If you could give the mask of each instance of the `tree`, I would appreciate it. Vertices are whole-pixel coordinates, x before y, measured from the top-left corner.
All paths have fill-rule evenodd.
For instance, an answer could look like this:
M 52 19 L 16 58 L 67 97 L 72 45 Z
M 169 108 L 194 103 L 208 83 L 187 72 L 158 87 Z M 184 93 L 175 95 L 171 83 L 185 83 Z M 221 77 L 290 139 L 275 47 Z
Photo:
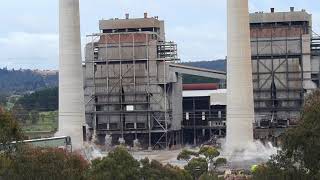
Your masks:
M 108 156 L 105 157 L 101 159 L 97 159 L 92 161 L 92 165 L 89 171 L 88 175 L 89 179 L 98 180 L 115 180 L 113 179 L 122 180 L 128 180 L 126 179 L 135 180 L 139 180 L 139 171 L 140 163 L 136 160 L 129 154 L 125 148 L 121 147 L 117 147 L 116 149 L 110 152 L 109 152 Z
M 23 109 L 26 109 L 27 111 L 31 111 L 33 110 L 41 112 L 46 111 L 54 111 L 58 110 L 58 87 L 54 87 L 56 88 L 49 88 L 37 91 L 31 94 L 27 94 L 20 98 L 16 103 L 16 105 L 21 105 Z
M 21 129 L 20 129 L 19 125 L 12 115 L 8 112 L 4 110 L 4 109 L 0 107 L 0 144 L 2 144 L 2 146 L 5 146 L 13 141 L 21 140 L 23 138 L 23 134 Z
M 201 157 L 199 158 L 192 158 L 190 162 L 183 168 L 188 172 L 196 179 L 198 179 L 200 176 L 208 171 L 208 164 L 206 159 Z
M 8 95 L 3 93 L 0 93 L 0 106 L 5 106 L 8 100 Z
M 27 110 L 23 108 L 23 106 L 19 104 L 15 104 L 11 111 L 11 112 L 15 117 L 19 123 L 21 123 L 25 124 L 29 118 L 29 111 L 27 111 Z
M 190 174 L 186 171 L 179 168 L 180 167 L 173 166 L 169 164 L 165 165 L 162 165 L 160 162 L 153 160 L 150 162 L 148 158 L 145 158 L 140 161 L 142 166 L 141 171 L 141 179 L 146 180 L 156 180 L 160 179 L 163 180 L 167 179 L 174 180 L 191 180 L 192 178 Z
M 37 148 L 25 147 L 17 151 L 6 156 L 2 156 L 0 159 L 0 163 L 6 165 L 0 167 L 0 171 L 3 174 L 0 174 L 0 178 L 14 180 L 27 179 L 40 180 L 44 179 L 49 180 L 81 180 L 85 179 L 85 173 L 89 165 L 87 161 L 83 159 L 82 155 L 67 152 L 63 150 L 57 149 L 47 149 Z
M 199 151 L 199 154 L 201 154 L 205 156 L 209 163 L 211 163 L 216 156 L 217 158 L 220 154 L 220 153 L 216 148 L 209 146 L 202 146 Z
M 188 160 L 190 160 L 192 156 L 196 156 L 197 158 L 198 154 L 199 153 L 185 149 L 184 149 L 178 154 L 177 159 L 178 160 L 184 160 L 188 162 L 190 161 Z
M 259 173 L 271 174 L 275 174 L 279 176 L 287 178 L 287 177 L 305 179 L 320 179 L 320 91 L 318 90 L 310 94 L 305 100 L 304 108 L 303 109 L 300 123 L 296 127 L 289 130 L 285 133 L 283 139 L 282 150 L 268 162 L 265 168 L 261 167 Z
M 217 167 L 222 166 L 227 164 L 227 160 L 224 158 L 218 158 L 215 160 L 215 164 L 214 162 L 215 167 Z
M 32 124 L 36 124 L 39 120 L 39 112 L 35 111 L 37 110 L 33 110 L 29 113 L 29 117 L 32 123 Z
M 213 166 L 214 170 L 221 165 L 225 165 L 227 162 L 228 161 L 224 158 L 217 158 L 215 161 L 214 159 L 219 156 L 220 156 L 220 152 L 214 147 L 210 146 L 202 146 L 199 151 L 200 156 L 201 155 L 204 155 L 207 161 L 210 170 L 213 170 L 211 167 Z

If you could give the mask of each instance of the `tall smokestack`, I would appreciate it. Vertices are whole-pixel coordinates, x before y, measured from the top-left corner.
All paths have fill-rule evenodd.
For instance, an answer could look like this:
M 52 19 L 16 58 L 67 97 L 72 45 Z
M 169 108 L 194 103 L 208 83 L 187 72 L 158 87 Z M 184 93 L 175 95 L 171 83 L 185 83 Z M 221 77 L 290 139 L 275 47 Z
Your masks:
M 72 140 L 72 144 L 75 149 L 80 149 L 83 144 L 82 126 L 85 120 L 84 101 L 83 79 L 82 64 L 81 51 L 80 28 L 79 0 L 59 0 L 59 130 L 57 134 L 61 136 L 71 136 Z
M 228 87 L 227 96 L 227 134 L 226 141 L 228 150 L 232 151 L 245 149 L 249 143 L 253 142 L 253 128 L 254 114 L 253 95 L 252 72 L 250 38 L 248 0 L 227 0 L 228 42 L 227 52 L 228 56 L 227 61 L 227 89 Z

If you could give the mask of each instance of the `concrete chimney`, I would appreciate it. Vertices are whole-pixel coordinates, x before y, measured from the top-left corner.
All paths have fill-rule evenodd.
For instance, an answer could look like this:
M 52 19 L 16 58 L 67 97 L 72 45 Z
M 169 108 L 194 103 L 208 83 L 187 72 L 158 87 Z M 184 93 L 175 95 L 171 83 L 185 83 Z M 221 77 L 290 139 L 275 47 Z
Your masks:
M 253 95 L 252 72 L 250 38 L 248 0 L 227 0 L 227 37 L 227 79 L 227 134 L 226 141 L 227 149 L 232 151 L 245 149 L 247 145 L 253 142 L 253 132 L 254 110 Z
M 59 130 L 57 135 L 62 136 L 71 136 L 72 144 L 74 149 L 80 149 L 83 144 L 82 126 L 83 126 L 85 119 L 84 100 L 83 79 L 82 64 L 81 51 L 80 28 L 79 0 L 59 0 Z

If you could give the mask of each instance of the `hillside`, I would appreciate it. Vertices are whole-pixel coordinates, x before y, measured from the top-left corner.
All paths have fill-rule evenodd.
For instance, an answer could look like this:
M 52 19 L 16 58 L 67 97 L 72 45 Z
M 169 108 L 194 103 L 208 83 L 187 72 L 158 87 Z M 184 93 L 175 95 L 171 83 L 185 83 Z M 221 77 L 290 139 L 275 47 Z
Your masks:
M 216 60 L 212 61 L 204 61 L 188 62 L 184 62 L 180 64 L 191 66 L 202 68 L 211 69 L 213 70 L 226 71 L 226 61 L 224 60 Z M 206 77 L 202 77 L 193 75 L 189 75 L 185 74 L 183 76 L 183 83 L 187 84 L 200 83 L 218 83 L 221 81 L 219 80 Z
M 202 68 L 212 69 L 213 70 L 226 71 L 226 61 L 223 59 L 218 59 L 220 60 L 206 61 L 200 61 L 190 62 L 186 62 L 180 63 L 185 65 L 192 66 Z
M 38 131 L 53 132 L 57 129 L 58 123 L 58 88 L 56 87 L 54 88 L 49 88 L 41 90 L 35 92 L 30 94 L 26 94 L 17 98 L 12 104 L 13 104 L 11 108 L 7 107 L 13 113 L 25 132 L 34 132 Z
M 22 94 L 27 92 L 34 91 L 46 88 L 55 87 L 58 85 L 58 74 L 56 73 L 46 73 L 48 74 L 41 73 L 37 70 L 33 71 L 34 70 L 21 70 L 23 69 L 17 70 L 8 70 L 7 68 L 4 68 L 0 69 L 0 94 Z
M 0 71 L 0 94 L 22 94 L 48 88 L 57 87 L 58 85 L 58 73 L 55 71 L 50 71 L 28 70 L 9 70 L 3 67 Z M 225 60 L 215 60 L 213 61 L 206 61 L 188 62 L 184 62 L 181 64 L 197 67 L 225 71 L 226 67 Z M 184 83 L 195 83 L 204 82 L 202 83 L 211 82 L 217 82 L 209 78 L 200 77 L 187 75 L 184 75 Z
M 28 111 L 54 111 L 58 110 L 58 88 L 56 87 L 52 88 L 44 89 L 43 90 L 37 91 L 31 94 L 27 94 L 18 99 L 19 100 L 15 103 L 23 107 L 23 109 L 27 110 Z

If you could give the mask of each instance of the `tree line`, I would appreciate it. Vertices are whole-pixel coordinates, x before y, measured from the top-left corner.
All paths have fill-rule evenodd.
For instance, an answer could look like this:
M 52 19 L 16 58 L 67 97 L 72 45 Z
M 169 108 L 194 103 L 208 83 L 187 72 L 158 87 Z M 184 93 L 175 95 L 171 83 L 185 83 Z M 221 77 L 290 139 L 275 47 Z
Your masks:
M 30 91 L 34 91 L 50 87 L 56 87 L 58 84 L 58 74 L 48 75 L 42 75 L 32 70 L 28 69 L 24 70 L 20 69 L 18 70 L 12 69 L 10 70 L 6 68 L 0 68 L 0 94 L 4 93 L 7 94 L 23 94 Z

